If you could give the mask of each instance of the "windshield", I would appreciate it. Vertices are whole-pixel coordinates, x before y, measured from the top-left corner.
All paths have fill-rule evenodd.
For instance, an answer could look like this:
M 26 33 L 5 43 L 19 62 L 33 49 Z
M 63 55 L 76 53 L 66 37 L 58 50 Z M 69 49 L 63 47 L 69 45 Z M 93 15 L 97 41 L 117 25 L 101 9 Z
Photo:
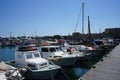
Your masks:
M 36 58 L 40 57 L 39 53 L 34 53 L 34 57 Z
M 28 53 L 27 55 L 26 53 L 26 58 L 29 59 L 33 58 L 32 53 Z
M 55 48 L 50 48 L 50 50 L 49 48 L 50 52 L 56 52 Z
M 39 53 L 27 53 L 26 55 L 26 59 L 29 59 L 36 58 L 40 57 Z
M 42 48 L 41 51 L 44 52 L 49 52 L 47 48 Z

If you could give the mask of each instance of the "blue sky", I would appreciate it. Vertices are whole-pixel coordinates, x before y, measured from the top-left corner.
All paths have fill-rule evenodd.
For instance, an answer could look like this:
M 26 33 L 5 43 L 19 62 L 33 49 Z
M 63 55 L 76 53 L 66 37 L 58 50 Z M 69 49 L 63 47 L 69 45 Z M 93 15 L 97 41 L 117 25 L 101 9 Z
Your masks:
M 84 33 L 87 33 L 87 17 L 90 16 L 91 26 L 91 30 L 93 33 L 98 32 L 101 28 L 101 32 L 104 31 L 105 28 L 109 28 L 120 27 L 120 0 L 0 0 L 0 36 L 3 37 L 8 37 L 10 34 L 11 31 L 13 37 L 14 36 L 44 36 L 61 35 L 66 35 L 71 34 L 74 32 L 76 23 L 77 23 L 77 19 L 80 11 L 82 8 L 82 3 L 83 1 L 85 5 L 84 24 L 84 29 L 85 29 Z M 77 32 L 82 32 L 81 19 L 82 18 L 80 15 L 80 18 L 77 29 Z

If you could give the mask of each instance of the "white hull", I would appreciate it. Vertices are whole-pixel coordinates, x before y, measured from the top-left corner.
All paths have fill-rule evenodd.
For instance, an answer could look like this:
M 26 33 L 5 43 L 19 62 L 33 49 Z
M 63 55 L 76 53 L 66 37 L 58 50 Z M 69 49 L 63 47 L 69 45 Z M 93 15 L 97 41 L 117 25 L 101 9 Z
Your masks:
M 46 79 L 53 79 L 57 73 L 60 68 L 59 66 L 55 65 L 51 65 L 42 69 L 34 70 L 32 70 L 28 68 L 28 69 L 24 76 L 25 76 L 26 79 L 37 79 L 41 80 Z
M 56 58 L 51 60 L 54 64 L 64 67 L 68 66 L 72 66 L 76 63 L 77 59 L 76 57 L 68 57 L 64 58 Z

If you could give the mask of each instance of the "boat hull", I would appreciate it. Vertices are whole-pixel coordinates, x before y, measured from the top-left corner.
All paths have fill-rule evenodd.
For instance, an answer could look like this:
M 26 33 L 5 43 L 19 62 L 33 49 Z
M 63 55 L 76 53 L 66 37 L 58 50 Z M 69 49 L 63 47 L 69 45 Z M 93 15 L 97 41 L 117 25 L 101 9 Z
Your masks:
M 76 63 L 77 59 L 76 57 L 68 57 L 64 58 L 58 58 L 50 60 L 53 62 L 53 63 L 62 67 L 72 66 Z
M 93 51 L 94 57 L 99 57 L 99 55 L 105 50 L 101 49 L 97 49 Z
M 25 79 L 33 79 L 31 80 L 35 79 L 39 80 L 37 79 L 41 80 L 48 79 L 53 79 L 59 70 L 61 68 L 59 66 L 55 65 L 56 66 L 52 66 L 45 68 L 47 69 L 41 70 L 42 69 L 38 70 L 31 70 L 29 67 L 26 73 L 24 75 Z
M 82 60 L 84 60 L 86 56 L 86 53 L 84 52 L 74 51 L 70 54 L 75 57 L 76 57 L 77 61 Z
M 104 51 L 101 49 L 97 49 L 95 50 L 85 50 L 82 52 L 86 53 L 85 59 L 91 60 L 92 59 L 95 57 L 98 57 L 100 54 L 101 53 Z

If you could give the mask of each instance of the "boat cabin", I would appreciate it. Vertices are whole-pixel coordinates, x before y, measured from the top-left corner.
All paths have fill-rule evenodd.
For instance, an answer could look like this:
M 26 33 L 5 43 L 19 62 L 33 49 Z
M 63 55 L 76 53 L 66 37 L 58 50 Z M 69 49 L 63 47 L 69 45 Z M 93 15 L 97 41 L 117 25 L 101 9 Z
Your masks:
M 23 66 L 27 66 L 31 68 L 32 69 L 37 69 L 48 66 L 49 64 L 50 63 L 46 60 L 42 58 L 41 57 L 40 52 L 37 50 L 38 49 L 32 46 L 23 46 L 22 48 L 22 46 L 18 48 L 19 49 L 15 51 L 15 61 L 16 65 Z
M 42 57 L 48 59 L 50 59 L 58 57 L 64 57 L 69 55 L 65 53 L 64 53 L 59 46 L 41 46 L 40 48 L 40 52 Z

